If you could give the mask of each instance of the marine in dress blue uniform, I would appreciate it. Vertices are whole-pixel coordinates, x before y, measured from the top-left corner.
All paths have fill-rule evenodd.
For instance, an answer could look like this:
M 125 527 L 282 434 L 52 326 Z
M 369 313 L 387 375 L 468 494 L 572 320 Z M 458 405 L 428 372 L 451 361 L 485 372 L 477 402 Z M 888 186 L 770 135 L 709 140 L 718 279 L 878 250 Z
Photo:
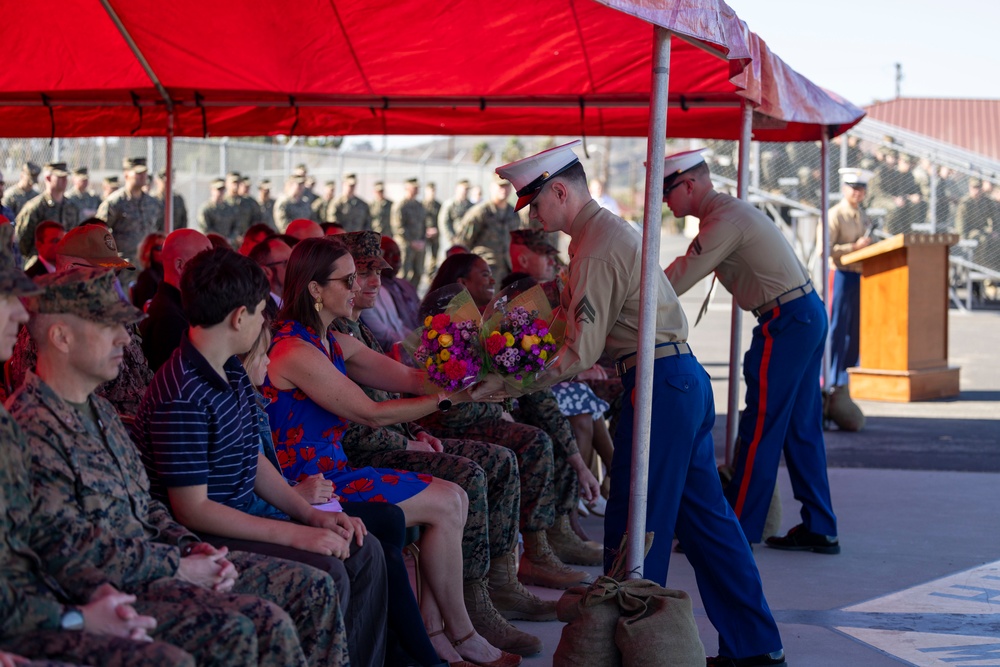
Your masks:
M 664 273 L 678 294 L 682 294 L 712 272 L 743 309 L 752 311 L 758 322 L 744 360 L 744 377 L 747 385 L 746 408 L 739 423 L 739 444 L 733 479 L 725 491 L 750 543 L 760 542 L 777 475 L 780 457 L 783 451 L 795 496 L 802 504 L 801 523 L 785 536 L 767 538 L 769 547 L 838 554 L 837 525 L 831 502 L 822 425 L 821 364 L 828 328 L 826 311 L 808 278 L 807 272 L 774 222 L 750 204 L 714 190 L 707 166 L 697 149 L 665 158 L 664 200 L 676 216 L 694 215 L 700 219 L 699 232 L 684 255 L 675 259 Z
M 666 582 L 673 533 L 682 540 L 696 574 L 707 614 L 719 632 L 720 658 L 710 664 L 768 665 L 785 664 L 780 635 L 763 594 L 760 577 L 747 542 L 723 494 L 716 469 L 711 431 L 715 416 L 710 380 L 686 344 L 687 322 L 676 295 L 664 275 L 657 283 L 656 338 L 649 478 L 646 530 L 656 533 L 652 548 L 645 559 L 644 576 L 661 584 Z M 625 387 L 623 415 L 616 437 L 605 526 L 606 567 L 610 565 L 625 529 L 628 510 L 640 300 L 641 239 L 623 219 L 602 208 L 590 195 L 584 171 L 572 149 L 579 140 L 498 168 L 496 173 L 510 181 L 518 193 L 517 209 L 530 205 L 531 220 L 539 222 L 547 232 L 562 231 L 571 236 L 569 273 L 560 303 L 567 322 L 565 341 L 543 382 L 552 384 L 591 367 L 605 349 L 618 363 Z

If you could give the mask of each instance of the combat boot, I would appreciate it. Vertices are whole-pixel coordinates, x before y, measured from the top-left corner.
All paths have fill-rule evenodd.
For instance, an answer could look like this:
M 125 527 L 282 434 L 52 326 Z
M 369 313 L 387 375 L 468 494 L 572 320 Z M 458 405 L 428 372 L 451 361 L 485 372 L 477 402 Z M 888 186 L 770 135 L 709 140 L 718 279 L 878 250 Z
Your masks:
M 564 563 L 588 566 L 595 566 L 603 564 L 603 546 L 591 541 L 584 541 L 573 531 L 568 515 L 558 515 L 554 525 L 546 531 L 548 545 L 559 560 Z
M 488 578 L 489 595 L 497 611 L 507 620 L 548 621 L 556 620 L 556 601 L 542 600 L 527 590 L 517 578 L 517 562 L 515 553 L 511 552 L 502 557 L 491 560 Z
M 542 641 L 537 637 L 519 630 L 502 617 L 491 600 L 484 580 L 464 582 L 464 598 L 467 611 L 476 631 L 496 648 L 526 657 L 542 652 Z
M 522 532 L 524 547 L 524 553 L 520 561 L 520 566 L 518 572 L 518 578 L 524 585 L 533 585 L 562 590 L 582 582 L 588 579 L 588 573 L 572 569 L 559 560 L 549 547 L 545 531 Z

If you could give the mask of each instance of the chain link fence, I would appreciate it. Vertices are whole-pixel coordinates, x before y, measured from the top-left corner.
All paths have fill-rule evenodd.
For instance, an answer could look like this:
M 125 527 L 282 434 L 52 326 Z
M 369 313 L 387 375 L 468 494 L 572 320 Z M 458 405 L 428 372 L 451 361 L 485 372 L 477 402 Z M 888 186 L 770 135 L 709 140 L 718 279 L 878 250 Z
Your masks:
M 271 196 L 277 198 L 282 194 L 283 183 L 297 165 L 305 164 L 309 175 L 316 180 L 315 193 L 321 195 L 325 181 L 336 181 L 338 189 L 344 173 L 357 174 L 357 196 L 370 201 L 375 181 L 384 181 L 386 198 L 395 200 L 404 196 L 403 186 L 406 179 L 417 178 L 422 185 L 431 182 L 436 183 L 438 200 L 451 198 L 455 182 L 464 178 L 488 191 L 493 165 L 394 153 L 341 150 L 309 146 L 294 141 L 284 145 L 252 141 L 176 138 L 174 142 L 174 191 L 184 198 L 189 215 L 189 226 L 195 226 L 197 210 L 209 199 L 211 181 L 233 170 L 252 178 L 256 195 L 256 184 L 265 179 L 272 181 Z M 166 139 L 112 137 L 107 138 L 56 139 L 0 139 L 0 166 L 8 188 L 13 187 L 25 162 L 32 162 L 40 166 L 52 161 L 66 162 L 70 170 L 83 166 L 89 167 L 90 189 L 96 194 L 101 195 L 101 182 L 105 177 L 122 175 L 122 159 L 141 155 L 146 158 L 152 174 L 164 170 L 166 163 Z

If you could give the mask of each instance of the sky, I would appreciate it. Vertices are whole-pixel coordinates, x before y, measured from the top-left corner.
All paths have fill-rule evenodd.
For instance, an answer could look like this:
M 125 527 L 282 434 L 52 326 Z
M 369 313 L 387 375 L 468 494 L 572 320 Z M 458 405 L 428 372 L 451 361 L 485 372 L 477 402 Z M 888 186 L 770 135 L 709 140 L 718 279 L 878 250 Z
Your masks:
M 828 90 L 834 91 L 859 106 L 895 98 L 895 62 L 902 65 L 901 95 L 907 97 L 1000 98 L 1000 53 L 997 49 L 997 29 L 1000 24 L 1000 2 L 993 0 L 863 0 L 846 4 L 827 0 L 725 0 L 751 29 L 763 38 L 772 51 L 794 69 Z

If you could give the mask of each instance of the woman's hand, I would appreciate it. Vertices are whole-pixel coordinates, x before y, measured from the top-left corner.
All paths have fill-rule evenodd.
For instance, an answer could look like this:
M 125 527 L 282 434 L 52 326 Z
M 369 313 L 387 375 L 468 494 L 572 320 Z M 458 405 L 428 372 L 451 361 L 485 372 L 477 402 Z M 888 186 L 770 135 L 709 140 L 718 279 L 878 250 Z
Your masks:
M 316 505 L 330 502 L 333 496 L 333 483 L 325 478 L 321 473 L 317 473 L 308 477 L 291 488 L 311 505 Z

